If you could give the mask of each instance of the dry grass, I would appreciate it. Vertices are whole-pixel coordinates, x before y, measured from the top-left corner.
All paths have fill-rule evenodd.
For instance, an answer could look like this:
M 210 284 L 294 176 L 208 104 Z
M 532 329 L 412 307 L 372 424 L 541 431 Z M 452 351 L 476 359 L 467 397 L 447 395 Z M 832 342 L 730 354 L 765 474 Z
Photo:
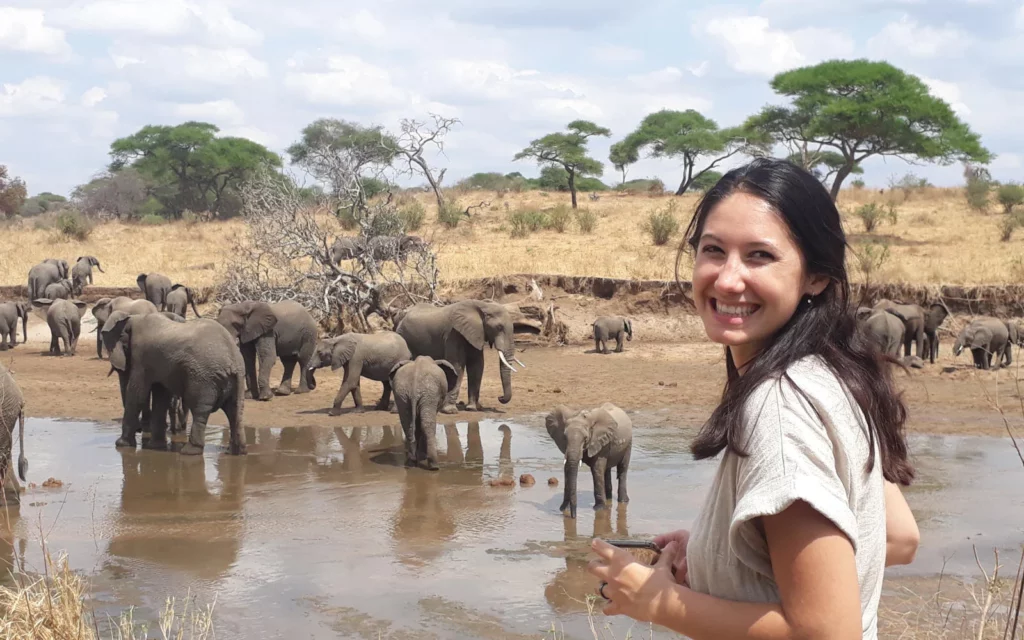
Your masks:
M 641 228 L 650 213 L 663 208 L 673 196 L 656 197 L 607 193 L 595 202 L 583 197 L 579 206 L 596 214 L 597 226 L 592 234 L 581 233 L 574 219 L 563 234 L 555 230 L 536 231 L 523 238 L 512 238 L 508 212 L 551 209 L 568 202 L 568 194 L 536 192 L 498 195 L 493 192 L 468 192 L 457 195 L 462 207 L 486 201 L 489 205 L 473 209 L 471 220 L 463 220 L 456 229 L 446 229 L 436 221 L 436 207 L 430 194 L 414 194 L 427 210 L 427 220 L 418 233 L 438 243 L 442 281 L 451 285 L 467 279 L 523 273 L 550 273 L 640 279 L 672 279 L 676 250 L 698 197 L 690 193 L 678 199 L 678 213 L 681 230 L 663 247 L 655 247 Z M 962 189 L 924 188 L 908 194 L 901 191 L 845 190 L 839 200 L 845 223 L 855 249 L 872 235 L 890 241 L 889 258 L 871 280 L 878 282 L 921 284 L 1003 284 L 1020 281 L 1024 251 L 1024 233 L 1005 243 L 999 242 L 1001 215 L 994 210 L 984 215 L 968 210 Z M 45 258 L 61 256 L 71 261 L 80 255 L 97 255 L 107 274 L 95 274 L 96 285 L 133 286 L 138 273 L 155 271 L 197 287 L 215 285 L 223 267 L 230 236 L 243 228 L 240 221 L 206 223 L 190 226 L 183 222 L 156 226 L 100 224 L 85 242 L 56 240 L 54 230 L 34 228 L 32 221 L 4 229 L 5 241 L 19 250 L 0 255 L 0 284 L 25 283 L 30 267 Z M 884 224 L 872 234 L 865 234 L 853 211 L 866 202 L 888 202 L 891 197 L 897 199 L 899 220 L 895 225 Z M 855 281 L 863 278 L 852 255 L 850 269 Z

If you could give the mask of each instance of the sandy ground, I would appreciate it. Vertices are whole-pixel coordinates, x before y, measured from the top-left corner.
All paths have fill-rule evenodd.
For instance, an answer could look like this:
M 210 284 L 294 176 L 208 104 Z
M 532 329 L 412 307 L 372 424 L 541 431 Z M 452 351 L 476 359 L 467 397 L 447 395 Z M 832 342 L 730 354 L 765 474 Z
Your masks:
M 636 414 L 638 426 L 699 425 L 711 411 L 720 395 L 724 379 L 724 363 L 720 346 L 702 342 L 645 342 L 637 340 L 627 343 L 624 353 L 596 354 L 591 343 L 558 347 L 522 345 L 519 359 L 528 367 L 513 375 L 513 401 L 503 406 L 496 400 L 501 393 L 496 352 L 488 351 L 480 399 L 487 410 L 482 413 L 463 412 L 438 419 L 462 421 L 476 417 L 533 422 L 560 402 L 576 407 L 595 406 L 609 400 Z M 1015 436 L 1024 437 L 1024 410 L 1016 381 L 1024 378 L 1017 362 L 1008 370 L 986 372 L 970 369 L 966 355 L 954 361 L 946 349 L 936 364 L 896 375 L 911 413 L 908 429 L 915 432 L 1007 436 L 1007 426 L 995 403 L 1000 405 Z M 75 357 L 48 356 L 49 330 L 42 318 L 29 319 L 29 343 L 0 353 L 0 361 L 11 369 L 25 396 L 27 416 L 118 421 L 121 408 L 116 374 L 108 377 L 109 363 L 95 357 L 94 317 L 88 312 L 83 319 L 82 334 Z M 376 411 L 354 412 L 351 397 L 346 399 L 341 417 L 326 415 L 340 384 L 341 371 L 318 370 L 318 388 L 310 394 L 276 397 L 268 402 L 247 400 L 244 421 L 250 427 L 396 425 L 397 414 Z M 362 380 L 363 403 L 370 406 L 379 399 L 382 388 L 378 382 Z M 271 380 L 274 387 L 280 381 L 281 365 L 275 366 Z M 211 424 L 227 424 L 222 413 L 211 416 Z M 465 400 L 465 382 L 459 399 Z

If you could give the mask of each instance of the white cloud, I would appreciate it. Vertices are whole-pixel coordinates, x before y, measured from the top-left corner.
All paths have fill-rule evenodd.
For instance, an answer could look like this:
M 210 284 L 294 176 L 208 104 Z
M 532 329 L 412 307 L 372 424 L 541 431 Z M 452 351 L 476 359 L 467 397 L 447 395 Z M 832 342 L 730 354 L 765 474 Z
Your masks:
M 245 113 L 234 101 L 227 99 L 198 103 L 190 103 L 174 105 L 173 112 L 176 116 L 188 120 L 208 121 L 218 125 L 241 125 L 245 120 Z
M 394 86 L 389 71 L 366 62 L 357 56 L 347 55 L 334 55 L 329 57 L 319 65 L 323 70 L 309 71 L 302 70 L 289 72 L 285 78 L 285 86 L 298 92 L 306 101 L 316 104 L 375 106 L 396 105 L 408 99 L 406 93 Z M 306 65 L 293 59 L 289 64 L 300 68 Z
M 1016 14 L 1016 27 L 1024 29 L 1024 3 L 1022 3 Z
M 60 82 L 49 76 L 36 76 L 25 79 L 22 83 L 5 83 L 0 86 L 0 117 L 14 117 L 30 115 L 41 115 L 59 108 L 66 98 Z
M 242 126 L 232 126 L 221 128 L 218 137 L 239 137 L 248 139 L 263 145 L 269 148 L 276 146 L 278 140 L 277 137 L 257 127 L 241 125 Z
M 193 37 L 200 32 L 217 43 L 247 46 L 260 44 L 263 38 L 261 33 L 234 18 L 228 8 L 216 2 L 191 2 L 184 0 L 162 0 L 158 3 L 147 0 L 96 0 L 54 12 L 56 21 L 70 29 L 100 32 L 117 32 L 150 37 Z
M 228 86 L 269 77 L 269 68 L 265 63 L 253 57 L 247 50 L 240 48 L 210 48 L 192 45 L 178 47 L 170 46 L 154 46 L 148 47 L 121 45 L 110 50 L 110 58 L 116 68 L 136 74 L 138 78 L 146 82 L 166 86 L 170 83 L 189 81 L 218 86 Z
M 637 62 L 644 59 L 644 52 L 639 49 L 618 45 L 611 44 L 591 47 L 591 54 L 595 60 L 610 63 Z
M 923 76 L 919 76 L 922 81 L 927 85 L 932 94 L 948 103 L 955 112 L 962 117 L 968 116 L 972 113 L 970 109 L 962 100 L 962 91 L 957 83 L 940 80 Z
M 387 27 L 367 9 L 361 9 L 348 15 L 343 16 L 336 21 L 339 32 L 347 35 L 370 41 L 377 41 L 387 36 Z
M 902 53 L 918 58 L 959 57 L 971 41 L 969 36 L 955 27 L 949 26 L 938 28 L 920 24 L 905 14 L 899 21 L 889 23 L 875 36 L 869 39 L 867 43 L 868 49 L 877 55 L 885 57 Z
M 700 63 L 689 65 L 685 68 L 694 76 L 699 78 L 704 76 L 708 72 L 710 65 L 710 60 L 702 60 Z
M 7 50 L 61 56 L 69 54 L 71 49 L 62 30 L 46 25 L 44 10 L 9 7 L 0 7 L 0 50 Z
M 82 106 L 90 108 L 95 106 L 107 98 L 107 93 L 103 88 L 97 87 L 92 87 L 81 95 L 80 102 Z
M 0 86 L 0 118 L 28 118 L 39 121 L 42 129 L 50 133 L 80 138 L 83 131 L 95 138 L 108 138 L 113 135 L 114 127 L 119 118 L 117 112 L 110 110 L 99 110 L 92 108 L 96 103 L 88 105 L 84 95 L 80 105 L 68 104 L 66 90 L 60 80 L 47 76 L 33 76 L 19 83 L 5 83 Z M 92 98 L 96 98 L 97 93 L 92 93 Z
M 728 63 L 738 72 L 769 77 L 786 70 L 836 56 L 849 55 L 854 49 L 853 40 L 847 35 L 831 29 L 807 28 L 789 32 L 772 28 L 768 19 L 760 16 L 732 16 L 711 19 L 704 26 L 705 33 L 719 39 L 725 47 Z

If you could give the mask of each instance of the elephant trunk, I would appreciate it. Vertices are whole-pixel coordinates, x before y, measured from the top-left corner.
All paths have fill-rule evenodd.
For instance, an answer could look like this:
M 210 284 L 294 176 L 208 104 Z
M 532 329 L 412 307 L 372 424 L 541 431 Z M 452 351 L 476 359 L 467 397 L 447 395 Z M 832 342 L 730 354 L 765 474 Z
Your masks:
M 580 462 L 579 446 L 574 447 L 570 444 L 564 467 L 565 485 L 562 509 L 563 513 L 568 505 L 570 518 L 575 519 L 577 514 L 577 479 Z
M 502 356 L 500 360 L 499 366 L 503 392 L 503 395 L 499 397 L 499 403 L 506 404 L 512 400 L 512 385 L 511 378 L 513 370 L 510 362 L 514 357 L 514 349 L 510 348 L 500 352 Z
M 28 315 L 27 311 L 22 315 L 23 337 L 23 343 L 27 343 L 27 325 Z

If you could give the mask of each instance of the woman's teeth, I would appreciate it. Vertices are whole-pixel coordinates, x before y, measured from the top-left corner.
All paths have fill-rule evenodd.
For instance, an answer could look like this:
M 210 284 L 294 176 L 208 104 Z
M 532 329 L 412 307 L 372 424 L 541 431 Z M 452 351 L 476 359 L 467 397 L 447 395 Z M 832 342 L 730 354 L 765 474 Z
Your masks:
M 715 307 L 719 313 L 726 315 L 742 317 L 750 315 L 756 311 L 758 305 L 729 305 L 724 303 L 718 302 Z

